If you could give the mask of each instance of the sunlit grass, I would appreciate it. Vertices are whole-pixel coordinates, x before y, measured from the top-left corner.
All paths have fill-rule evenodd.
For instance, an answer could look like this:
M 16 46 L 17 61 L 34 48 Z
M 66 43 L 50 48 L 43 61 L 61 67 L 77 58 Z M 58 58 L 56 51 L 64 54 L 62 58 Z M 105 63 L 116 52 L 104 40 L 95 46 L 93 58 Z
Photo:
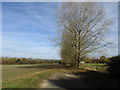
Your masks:
M 5 81 L 2 83 L 2 87 L 5 88 L 39 88 L 39 83 L 44 79 L 48 78 L 53 72 L 54 71 L 46 71 L 41 73 L 40 73 L 32 75 L 32 76 L 19 79 L 18 79 L 11 81 Z
M 108 67 L 106 63 L 83 63 L 82 65 L 81 63 L 81 67 L 82 69 L 86 69 L 86 68 L 91 70 L 95 70 L 101 72 L 107 72 L 107 69 Z
M 47 67 L 43 65 L 46 65 L 44 64 L 27 64 L 25 65 L 2 65 L 2 80 L 5 81 L 9 81 L 14 80 L 18 78 L 26 77 L 32 75 L 33 73 L 40 72 L 47 69 L 42 68 L 39 68 L 39 66 L 42 66 Z M 33 67 L 34 68 L 29 68 L 29 67 Z

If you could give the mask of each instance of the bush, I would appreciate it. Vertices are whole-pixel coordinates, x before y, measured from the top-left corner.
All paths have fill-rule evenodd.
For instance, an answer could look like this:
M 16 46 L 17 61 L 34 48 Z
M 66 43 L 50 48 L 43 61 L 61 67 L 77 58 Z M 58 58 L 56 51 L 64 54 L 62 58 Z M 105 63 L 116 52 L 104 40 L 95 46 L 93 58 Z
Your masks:
M 111 58 L 109 63 L 108 64 L 109 68 L 106 70 L 109 72 L 110 76 L 114 77 L 120 80 L 120 55 L 118 56 L 116 56 Z
M 109 61 L 105 56 L 101 56 L 99 61 L 101 62 L 99 63 L 109 63 Z

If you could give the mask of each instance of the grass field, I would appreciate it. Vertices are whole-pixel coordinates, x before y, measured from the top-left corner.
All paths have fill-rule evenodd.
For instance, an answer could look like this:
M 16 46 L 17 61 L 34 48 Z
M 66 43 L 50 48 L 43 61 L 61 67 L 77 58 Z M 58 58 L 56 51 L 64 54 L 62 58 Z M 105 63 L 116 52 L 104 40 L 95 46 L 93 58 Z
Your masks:
M 48 76 L 54 72 L 50 67 L 52 66 L 52 65 L 33 64 L 31 65 L 2 65 L 2 87 L 5 88 L 32 88 L 36 87 L 36 89 L 38 85 L 37 85 L 40 80 L 44 79 L 48 77 L 50 77 Z
M 25 67 L 34 66 L 41 66 L 39 65 L 35 64 L 37 65 L 3 65 L 2 68 L 2 77 L 3 81 L 10 81 L 17 78 L 27 76 L 32 74 L 36 72 L 38 72 L 43 70 L 45 69 L 37 68 L 27 68 Z
M 85 63 L 81 64 L 81 66 L 83 69 L 86 68 L 93 70 L 95 70 L 101 72 L 108 72 L 106 70 L 108 67 L 106 63 Z
M 106 64 L 97 64 L 89 63 L 85 63 L 80 66 L 89 68 L 89 70 L 82 70 L 62 65 L 50 65 L 40 64 L 18 65 L 2 65 L 2 80 L 3 78 L 2 87 L 5 88 L 39 88 L 39 83 L 43 80 L 49 78 L 53 73 L 57 71 L 58 72 L 60 71 L 69 73 L 73 72 L 72 73 L 80 77 L 81 79 L 82 80 L 89 85 L 96 88 L 103 87 L 108 87 L 106 88 L 115 87 L 119 87 L 119 83 L 114 79 L 109 77 L 107 73 L 101 73 L 101 71 L 92 71 L 90 70 L 94 69 L 99 68 L 99 70 L 100 70 L 101 67 L 103 69 L 102 72 L 107 68 Z

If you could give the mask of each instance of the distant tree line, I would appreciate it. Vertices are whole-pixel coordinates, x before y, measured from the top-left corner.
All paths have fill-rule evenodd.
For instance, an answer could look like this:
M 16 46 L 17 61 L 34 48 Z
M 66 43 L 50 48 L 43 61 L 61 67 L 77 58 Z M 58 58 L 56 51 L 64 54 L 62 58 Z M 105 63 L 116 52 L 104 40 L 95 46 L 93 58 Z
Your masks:
M 95 59 L 93 59 L 86 57 L 83 59 L 82 58 L 82 62 L 87 63 L 109 63 L 112 57 L 108 57 L 102 56 L 98 59 L 93 58 Z M 60 62 L 63 64 L 69 64 L 67 63 L 63 60 Z M 72 63 L 68 63 L 71 65 L 72 67 Z
M 110 62 L 110 58 L 104 57 L 106 56 L 102 56 L 98 59 L 93 59 L 87 58 L 87 57 L 82 60 L 86 63 L 109 63 Z
M 2 57 L 1 60 L 2 58 L 2 62 L 0 62 L 0 63 L 5 64 L 65 64 L 63 65 L 67 64 L 69 64 L 63 61 L 65 60 L 55 60 L 41 59 L 37 59 L 27 58 L 23 58 L 9 57 Z M 104 56 L 102 56 L 98 59 L 93 59 L 87 58 L 87 57 L 82 60 L 83 62 L 88 63 L 109 63 L 112 59 L 114 57 L 110 57 L 108 58 Z
M 61 60 L 47 60 L 39 59 L 25 58 L 19 58 L 13 57 L 15 58 L 7 57 L 2 57 L 2 62 L 0 63 L 5 64 L 60 64 L 61 62 Z

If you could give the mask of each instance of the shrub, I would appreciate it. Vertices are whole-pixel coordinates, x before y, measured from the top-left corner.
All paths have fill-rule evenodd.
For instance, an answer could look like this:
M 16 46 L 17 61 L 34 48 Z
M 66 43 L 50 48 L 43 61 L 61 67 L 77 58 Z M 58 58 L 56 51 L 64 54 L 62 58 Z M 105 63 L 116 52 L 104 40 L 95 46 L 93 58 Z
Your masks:
M 109 63 L 110 60 L 107 60 L 109 59 L 104 56 L 101 56 L 100 59 L 100 63 Z
M 115 77 L 120 80 L 120 55 L 118 56 L 116 56 L 111 58 L 109 64 L 108 62 L 109 68 L 107 69 L 110 75 L 111 76 Z

